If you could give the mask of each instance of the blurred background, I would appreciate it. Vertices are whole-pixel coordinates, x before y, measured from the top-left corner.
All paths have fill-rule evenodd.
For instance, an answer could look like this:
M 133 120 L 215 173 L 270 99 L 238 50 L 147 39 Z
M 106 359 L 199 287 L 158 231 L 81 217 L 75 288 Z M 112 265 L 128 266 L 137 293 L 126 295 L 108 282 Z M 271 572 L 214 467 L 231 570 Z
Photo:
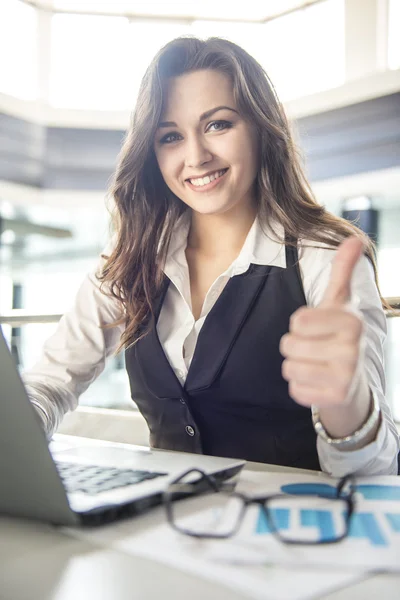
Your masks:
M 355 219 L 378 243 L 378 266 L 382 292 L 396 307 L 400 301 L 400 0 L 274 0 L 161 2 L 124 0 L 0 0 L 0 246 L 0 321 L 21 370 L 30 367 L 38 357 L 44 340 L 53 332 L 60 315 L 72 305 L 75 294 L 86 271 L 93 267 L 108 238 L 109 227 L 105 196 L 143 72 L 156 51 L 166 42 L 180 35 L 222 36 L 240 44 L 262 64 L 272 80 L 294 124 L 305 157 L 307 172 L 317 199 L 334 213 Z M 82 405 L 136 410 L 130 396 L 122 355 L 111 360 L 101 376 L 82 397 Z M 386 347 L 387 395 L 396 419 L 400 421 L 400 318 L 390 317 Z

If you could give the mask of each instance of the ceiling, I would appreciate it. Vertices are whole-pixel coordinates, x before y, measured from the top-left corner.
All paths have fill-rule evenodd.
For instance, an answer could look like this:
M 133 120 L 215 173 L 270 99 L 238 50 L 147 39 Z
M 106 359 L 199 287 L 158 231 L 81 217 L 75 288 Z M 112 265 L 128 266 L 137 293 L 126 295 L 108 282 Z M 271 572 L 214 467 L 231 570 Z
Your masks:
M 322 0 L 263 0 L 248 0 L 244 2 L 236 3 L 231 0 L 200 0 L 166 1 L 141 0 L 21 0 L 26 3 L 42 8 L 58 12 L 65 12 L 98 14 L 166 18 L 171 19 L 200 20 L 204 19 L 213 20 L 256 22 L 261 23 L 291 11 L 317 3 Z

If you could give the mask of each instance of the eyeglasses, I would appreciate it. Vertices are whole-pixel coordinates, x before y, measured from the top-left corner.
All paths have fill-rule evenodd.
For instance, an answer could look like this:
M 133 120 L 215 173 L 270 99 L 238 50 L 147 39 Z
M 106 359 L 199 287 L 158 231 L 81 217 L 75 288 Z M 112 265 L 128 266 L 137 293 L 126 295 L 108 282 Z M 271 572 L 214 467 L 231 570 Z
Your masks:
M 232 483 L 223 482 L 199 469 L 191 469 L 172 481 L 165 492 L 163 498 L 169 524 L 180 533 L 200 539 L 227 539 L 238 533 L 250 509 L 256 512 L 253 524 L 256 533 L 271 533 L 284 544 L 298 544 L 305 545 L 338 543 L 348 535 L 355 504 L 354 494 L 355 490 L 352 478 L 348 476 L 341 479 L 336 486 L 320 484 L 313 488 L 299 484 L 284 486 L 285 493 L 263 496 L 250 496 L 233 491 Z M 216 508 L 210 509 L 208 520 L 188 518 L 186 504 L 181 499 L 200 494 L 217 492 Z

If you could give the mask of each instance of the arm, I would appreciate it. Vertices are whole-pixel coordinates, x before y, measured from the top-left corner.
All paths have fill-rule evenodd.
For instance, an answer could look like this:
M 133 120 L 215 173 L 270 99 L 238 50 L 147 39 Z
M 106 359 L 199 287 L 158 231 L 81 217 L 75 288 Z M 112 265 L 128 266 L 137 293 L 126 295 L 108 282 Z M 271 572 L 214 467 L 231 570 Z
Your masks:
M 361 447 L 350 450 L 339 450 L 318 437 L 317 445 L 321 466 L 324 471 L 336 476 L 351 472 L 359 474 L 397 474 L 398 437 L 397 431 L 384 396 L 385 382 L 383 366 L 383 344 L 386 333 L 386 322 L 373 276 L 373 269 L 366 257 L 362 256 L 353 270 L 350 288 L 350 303 L 345 306 L 349 319 L 349 327 L 360 325 L 359 332 L 358 357 L 345 402 L 319 406 L 321 422 L 332 437 L 341 437 L 353 433 L 366 420 L 371 404 L 371 398 L 376 397 L 381 409 L 380 423 Z M 332 273 L 332 260 L 337 253 L 328 249 L 302 248 L 300 265 L 308 307 L 321 307 Z M 316 398 L 311 398 L 310 404 L 316 404 Z M 330 312 L 333 318 L 334 310 Z
M 85 277 L 76 296 L 74 307 L 62 317 L 55 333 L 46 341 L 40 360 L 22 376 L 28 395 L 42 422 L 45 432 L 49 438 L 59 425 L 65 413 L 77 407 L 79 397 L 100 374 L 104 368 L 106 359 L 116 350 L 123 329 L 123 325 L 106 329 L 101 326 L 114 322 L 121 316 L 119 303 L 100 292 L 99 283 L 95 275 L 103 261 L 101 261 L 97 269 Z

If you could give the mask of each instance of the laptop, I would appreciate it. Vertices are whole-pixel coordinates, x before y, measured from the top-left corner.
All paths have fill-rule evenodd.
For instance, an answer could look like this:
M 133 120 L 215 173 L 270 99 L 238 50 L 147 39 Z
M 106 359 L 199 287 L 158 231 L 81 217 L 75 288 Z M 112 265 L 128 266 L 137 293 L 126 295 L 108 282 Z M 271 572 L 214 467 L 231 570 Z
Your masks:
M 174 452 L 100 441 L 82 445 L 62 443 L 63 436 L 55 436 L 60 440 L 49 444 L 36 416 L 0 327 L 0 514 L 44 521 L 48 523 L 71 526 L 78 525 L 98 525 L 140 513 L 162 502 L 163 493 L 172 479 L 191 468 L 198 468 L 220 479 L 229 479 L 238 473 L 245 463 L 241 460 L 186 453 Z

